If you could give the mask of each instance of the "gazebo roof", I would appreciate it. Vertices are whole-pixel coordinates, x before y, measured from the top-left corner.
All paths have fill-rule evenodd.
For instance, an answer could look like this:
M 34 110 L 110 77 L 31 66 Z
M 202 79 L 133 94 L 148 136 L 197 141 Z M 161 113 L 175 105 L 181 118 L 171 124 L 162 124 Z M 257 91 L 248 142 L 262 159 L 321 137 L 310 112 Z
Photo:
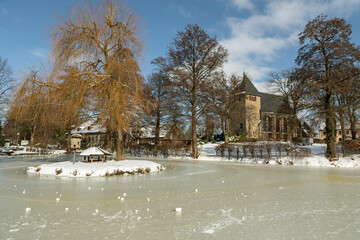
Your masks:
M 85 150 L 80 153 L 80 156 L 103 156 L 110 155 L 112 154 L 98 147 L 92 147 L 90 148 L 89 148 Z

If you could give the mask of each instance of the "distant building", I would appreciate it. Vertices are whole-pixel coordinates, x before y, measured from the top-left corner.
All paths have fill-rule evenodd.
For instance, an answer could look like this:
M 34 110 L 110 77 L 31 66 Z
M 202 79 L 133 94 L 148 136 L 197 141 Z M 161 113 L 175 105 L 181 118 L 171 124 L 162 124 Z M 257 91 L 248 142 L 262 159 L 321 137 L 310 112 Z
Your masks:
M 343 135 L 342 137 L 342 132 L 341 127 L 339 123 L 337 123 L 336 129 L 335 133 L 336 133 L 335 137 L 335 141 L 338 142 L 342 141 Z M 349 123 L 345 123 L 344 125 L 345 137 L 347 139 L 351 139 L 352 137 L 352 132 L 350 128 L 350 124 Z M 325 124 L 323 124 L 320 126 L 319 135 L 319 139 L 321 140 L 325 140 L 326 136 L 325 128 Z M 360 137 L 360 125 L 359 123 L 356 127 L 357 130 L 355 131 L 357 132 L 356 137 L 358 140 Z
M 164 143 L 170 142 L 173 143 L 180 143 L 191 144 L 191 140 L 186 139 L 184 134 L 176 125 L 162 124 L 160 127 L 159 140 L 159 144 Z M 139 143 L 140 145 L 145 144 L 155 145 L 155 128 L 154 126 L 150 126 L 148 127 L 144 127 L 140 129 L 139 138 L 138 137 Z
M 289 116 L 281 107 L 283 103 L 282 96 L 259 92 L 244 72 L 242 81 L 238 88 L 234 89 L 235 98 L 234 98 L 231 109 L 232 111 L 232 115 L 230 121 L 230 127 L 229 131 L 230 135 L 242 135 L 249 139 L 249 138 L 266 140 L 285 140 L 283 141 L 291 140 L 291 137 L 307 137 L 312 131 L 308 129 L 304 131 L 303 125 L 298 120 L 299 128 L 291 132 L 289 126 Z
M 105 147 L 108 143 L 110 139 L 109 135 L 107 133 L 107 128 L 103 126 L 93 120 L 90 120 L 83 123 L 72 130 L 71 133 L 73 135 L 79 135 L 82 137 L 81 144 L 81 148 L 83 149 L 93 147 Z

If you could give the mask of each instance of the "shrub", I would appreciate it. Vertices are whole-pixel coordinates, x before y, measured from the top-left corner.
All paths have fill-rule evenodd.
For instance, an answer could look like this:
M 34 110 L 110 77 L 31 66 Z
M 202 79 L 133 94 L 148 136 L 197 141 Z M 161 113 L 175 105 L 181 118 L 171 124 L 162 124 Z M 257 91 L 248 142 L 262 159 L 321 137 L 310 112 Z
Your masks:
M 277 158 L 281 158 L 282 154 L 282 144 L 281 143 L 277 143 L 273 146 L 275 147 L 275 151 Z
M 245 159 L 247 156 L 247 147 L 248 149 L 247 145 L 243 144 L 245 145 L 242 145 L 243 153 Z
M 226 148 L 228 144 L 227 143 L 223 143 L 223 144 L 218 145 L 215 150 L 216 150 L 216 151 L 217 156 L 220 152 L 220 156 L 223 157 L 224 157 L 225 151 Z
M 259 144 L 261 145 L 258 145 L 258 151 L 261 159 L 263 159 L 263 154 L 264 148 L 265 148 L 263 144 Z
M 230 144 L 227 144 L 228 158 L 230 160 L 232 152 L 233 152 L 234 148 L 234 146 Z
M 252 143 L 253 144 L 248 144 L 248 148 L 252 158 L 255 158 L 255 151 L 256 145 Z
M 296 145 L 298 145 L 302 144 L 302 139 L 298 137 L 293 137 L 292 139 L 292 143 Z
M 240 156 L 240 147 L 238 146 L 236 146 L 236 159 L 239 160 Z
M 239 135 L 232 135 L 234 136 L 229 136 L 228 140 L 230 141 L 228 142 L 245 142 L 246 138 L 245 136 L 241 135 L 237 136 Z
M 265 147 L 267 154 L 267 159 L 270 159 L 271 157 L 272 144 L 268 143 L 265 145 Z
M 360 154 L 360 140 L 346 140 L 342 143 L 343 155 L 346 156 L 347 156 L 355 154 Z

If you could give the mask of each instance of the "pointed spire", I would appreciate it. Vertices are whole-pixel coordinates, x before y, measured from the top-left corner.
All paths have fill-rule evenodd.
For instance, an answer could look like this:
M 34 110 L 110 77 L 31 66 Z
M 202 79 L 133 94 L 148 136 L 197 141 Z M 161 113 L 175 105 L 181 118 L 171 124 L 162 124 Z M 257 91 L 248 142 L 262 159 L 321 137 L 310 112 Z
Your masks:
M 243 75 L 242 83 L 240 84 L 240 88 L 241 90 L 246 92 L 246 93 L 255 95 L 260 96 L 260 94 L 249 78 L 247 76 L 244 70 Z

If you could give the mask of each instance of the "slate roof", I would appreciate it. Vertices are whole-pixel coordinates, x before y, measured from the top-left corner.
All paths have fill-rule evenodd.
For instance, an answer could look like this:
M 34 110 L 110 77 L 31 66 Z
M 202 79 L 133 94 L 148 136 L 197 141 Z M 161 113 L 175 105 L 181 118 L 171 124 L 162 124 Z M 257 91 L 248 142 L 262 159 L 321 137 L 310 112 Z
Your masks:
M 261 101 L 261 107 L 260 111 L 263 112 L 269 112 L 278 113 L 280 112 L 280 108 L 283 102 L 282 96 L 280 96 L 272 94 L 264 93 L 260 93 Z
M 279 113 L 280 111 L 280 107 L 283 102 L 282 96 L 280 96 L 272 94 L 259 92 L 244 72 L 243 76 L 243 79 L 238 88 L 238 89 L 235 90 L 240 93 L 245 93 L 257 96 L 260 96 L 261 100 L 261 107 L 260 111 L 263 112 Z
M 258 96 L 260 96 L 260 93 L 256 88 L 251 81 L 246 75 L 244 72 L 243 77 L 243 79 L 241 83 L 238 88 L 240 92 L 246 92 L 246 93 Z

